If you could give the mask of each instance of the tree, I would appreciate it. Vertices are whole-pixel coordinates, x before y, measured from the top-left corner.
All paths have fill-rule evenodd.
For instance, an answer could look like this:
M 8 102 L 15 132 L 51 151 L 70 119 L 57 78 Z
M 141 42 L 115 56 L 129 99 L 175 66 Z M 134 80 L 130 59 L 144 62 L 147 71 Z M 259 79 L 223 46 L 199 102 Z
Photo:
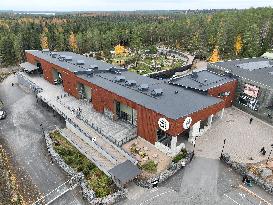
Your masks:
M 75 34 L 72 32 L 71 32 L 69 36 L 69 43 L 70 49 L 74 52 L 78 51 L 77 39 Z
M 42 49 L 48 49 L 49 48 L 48 43 L 48 38 L 46 34 L 47 33 L 42 33 L 40 36 L 40 40 Z
M 240 53 L 243 46 L 243 42 L 240 34 L 238 35 L 237 35 L 234 46 L 235 54 L 238 55 L 240 54 L 238 53 Z
M 0 49 L 1 64 L 5 66 L 15 65 L 16 63 L 16 56 L 14 47 L 13 40 L 10 35 L 8 35 L 1 40 Z
M 210 59 L 209 57 L 209 62 L 218 62 L 220 59 L 218 47 L 214 48 L 214 49 L 212 53 Z

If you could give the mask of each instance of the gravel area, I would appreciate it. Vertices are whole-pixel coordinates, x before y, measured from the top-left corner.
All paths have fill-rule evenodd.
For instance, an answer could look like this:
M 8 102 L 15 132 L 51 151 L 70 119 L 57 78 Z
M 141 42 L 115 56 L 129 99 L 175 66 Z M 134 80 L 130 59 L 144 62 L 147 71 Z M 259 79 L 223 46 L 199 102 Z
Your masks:
M 226 143 L 224 148 L 224 152 L 229 153 L 232 159 L 238 162 L 252 163 L 261 161 L 267 159 L 271 148 L 270 145 L 273 144 L 273 126 L 270 125 L 236 108 L 232 107 L 225 110 L 224 119 L 216 121 L 208 131 L 203 135 L 197 139 L 195 151 L 196 155 L 198 156 L 215 159 L 219 158 L 224 143 L 224 139 L 226 139 Z M 267 152 L 265 156 L 259 153 L 262 147 L 266 147 L 265 148 Z M 254 119 L 250 125 L 250 118 Z

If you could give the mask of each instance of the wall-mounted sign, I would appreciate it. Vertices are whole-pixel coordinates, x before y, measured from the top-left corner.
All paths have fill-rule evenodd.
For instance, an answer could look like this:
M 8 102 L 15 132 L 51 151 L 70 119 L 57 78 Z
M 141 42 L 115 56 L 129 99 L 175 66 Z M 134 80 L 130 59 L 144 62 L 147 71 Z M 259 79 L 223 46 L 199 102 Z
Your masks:
M 164 131 L 170 130 L 169 129 L 169 122 L 164 118 L 160 118 L 158 121 L 159 128 Z
M 247 84 L 245 84 L 244 89 L 244 91 L 243 92 L 247 95 L 251 97 L 256 98 L 258 97 L 259 89 L 258 87 L 253 85 Z
M 185 129 L 189 129 L 192 122 L 192 118 L 190 117 L 188 117 L 184 120 L 183 125 L 184 130 Z

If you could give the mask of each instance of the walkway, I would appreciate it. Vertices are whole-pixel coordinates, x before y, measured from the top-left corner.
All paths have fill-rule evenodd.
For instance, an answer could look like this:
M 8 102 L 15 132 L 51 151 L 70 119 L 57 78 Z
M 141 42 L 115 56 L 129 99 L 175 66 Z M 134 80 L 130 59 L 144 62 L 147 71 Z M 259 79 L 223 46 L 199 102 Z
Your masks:
M 225 153 L 229 153 L 233 160 L 240 162 L 251 163 L 258 162 L 267 159 L 269 152 L 271 148 L 270 146 L 273 142 L 273 127 L 250 115 L 237 109 L 233 107 L 226 109 L 223 118 L 223 119 L 217 121 L 213 124 L 211 129 L 204 133 L 201 137 L 197 138 L 195 152 L 197 156 L 216 159 L 220 156 L 223 144 L 224 139 L 226 139 L 226 144 L 224 150 Z M 268 151 L 265 157 L 259 153 L 259 152 L 263 146 Z M 250 118 L 254 119 L 251 125 L 249 122 Z M 250 159 L 252 156 L 252 160 Z

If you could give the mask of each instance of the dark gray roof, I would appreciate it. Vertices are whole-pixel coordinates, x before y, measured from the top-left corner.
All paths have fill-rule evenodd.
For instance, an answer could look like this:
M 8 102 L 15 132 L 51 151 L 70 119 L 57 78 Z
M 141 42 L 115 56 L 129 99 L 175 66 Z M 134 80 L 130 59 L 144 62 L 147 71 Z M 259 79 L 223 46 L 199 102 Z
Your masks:
M 29 72 L 39 69 L 38 67 L 30 63 L 26 62 L 22 63 L 21 62 L 20 67 L 22 67 L 25 71 Z
M 104 70 L 106 71 L 113 67 L 113 65 L 102 61 L 99 61 L 93 58 L 88 58 L 82 55 L 77 54 L 72 52 L 44 52 L 37 50 L 26 50 L 26 52 L 43 59 L 51 63 L 56 65 L 67 69 L 72 72 L 78 71 L 85 70 L 89 68 L 94 68 L 92 67 L 97 66 L 99 70 L 103 71 Z M 58 60 L 58 57 L 65 57 L 72 58 L 72 61 L 70 58 L 69 61 L 62 61 Z M 58 54 L 56 58 L 51 57 L 50 53 Z M 83 65 L 77 65 L 77 62 L 84 63 Z M 124 68 L 118 67 L 119 69 L 123 69 Z
M 109 169 L 109 173 L 121 182 L 121 184 L 125 184 L 126 183 L 138 176 L 141 172 L 139 168 L 130 161 L 128 160 L 116 166 L 110 170 Z
M 176 119 L 187 116 L 193 113 L 218 103 L 221 102 L 221 99 L 200 94 L 191 90 L 171 85 L 166 81 L 153 79 L 148 77 L 139 75 L 133 72 L 123 71 L 119 74 L 115 74 L 114 72 L 106 72 L 106 69 L 112 67 L 112 65 L 76 54 L 70 53 L 68 54 L 73 57 L 73 61 L 77 60 L 77 57 L 84 58 L 84 61 L 94 65 L 98 65 L 100 71 L 104 68 L 105 72 L 95 73 L 91 76 L 83 75 L 77 75 L 81 78 L 98 86 L 116 94 L 149 109 L 161 114 L 167 118 Z M 52 60 L 50 56 L 39 51 L 30 51 L 39 57 L 55 64 L 58 64 L 62 67 L 71 69 L 75 70 L 80 69 L 88 69 L 88 67 L 84 68 L 87 63 L 82 68 L 60 61 L 54 59 Z M 155 89 L 162 89 L 163 93 L 161 96 L 155 96 L 150 93 Z M 142 84 L 148 84 L 148 90 L 142 91 L 137 87 Z M 136 81 L 136 85 L 132 86 L 126 84 L 127 79 Z M 125 76 L 125 81 L 118 82 L 115 80 L 117 76 Z
M 218 69 L 223 70 L 226 72 L 234 74 L 234 75 L 248 80 L 251 81 L 257 85 L 257 86 L 262 85 L 266 86 L 270 88 L 273 88 L 273 75 L 269 73 L 273 72 L 273 60 L 267 59 L 268 58 L 257 57 L 259 58 L 242 59 L 230 61 L 220 62 L 215 63 L 211 63 L 207 66 Z
M 194 72 L 191 74 L 173 79 L 169 82 L 172 84 L 185 87 L 188 88 L 190 88 L 202 91 L 206 91 L 211 88 L 217 87 L 229 82 L 234 81 L 235 80 L 231 78 L 226 76 L 221 76 L 217 74 L 211 72 L 207 70 L 202 70 L 204 71 Z

